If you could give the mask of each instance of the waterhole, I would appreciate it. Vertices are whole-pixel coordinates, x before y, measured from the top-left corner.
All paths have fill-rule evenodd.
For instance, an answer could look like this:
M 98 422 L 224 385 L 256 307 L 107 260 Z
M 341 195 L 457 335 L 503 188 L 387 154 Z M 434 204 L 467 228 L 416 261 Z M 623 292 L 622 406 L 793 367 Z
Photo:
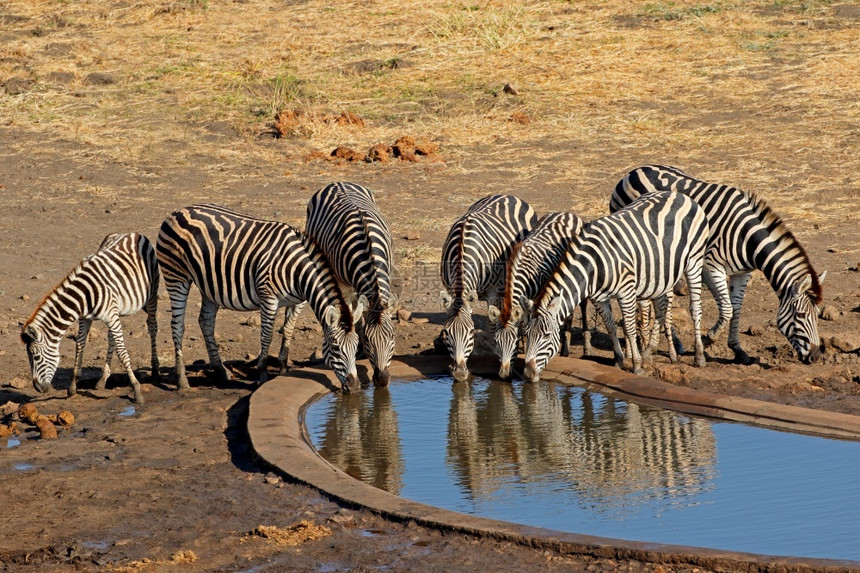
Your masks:
M 308 407 L 304 420 L 312 443 L 321 455 L 353 477 L 405 498 L 468 514 L 575 533 L 775 555 L 860 560 L 860 479 L 860 443 L 776 431 L 727 422 L 717 422 L 627 402 L 577 388 L 543 381 L 537 384 L 511 383 L 483 380 L 454 384 L 448 377 L 392 382 L 391 386 L 348 395 L 329 394 Z

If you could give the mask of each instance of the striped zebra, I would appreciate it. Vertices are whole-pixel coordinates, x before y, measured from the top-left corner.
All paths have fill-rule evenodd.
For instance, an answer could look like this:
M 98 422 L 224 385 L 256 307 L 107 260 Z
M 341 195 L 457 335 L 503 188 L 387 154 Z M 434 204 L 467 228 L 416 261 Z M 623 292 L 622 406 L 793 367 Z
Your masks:
M 671 309 L 672 289 L 683 273 L 687 280 L 690 298 L 690 310 L 695 330 L 696 366 L 705 366 L 705 358 L 700 331 L 701 319 L 701 277 L 709 229 L 705 212 L 693 200 L 682 194 L 663 192 L 644 195 L 625 209 L 586 224 L 580 234 L 571 242 L 559 264 L 535 301 L 527 328 L 525 379 L 535 381 L 559 348 L 559 327 L 581 301 L 587 298 L 600 307 L 607 330 L 612 338 L 616 363 L 621 367 L 624 359 L 616 331 L 609 300 L 617 299 L 622 310 L 624 331 L 632 357 L 634 373 L 642 374 L 641 357 L 637 346 L 636 311 L 639 300 L 657 299 L 656 308 L 658 320 L 665 326 L 670 358 L 675 363 L 677 357 L 671 338 Z
M 82 365 L 83 354 L 93 319 L 103 320 L 108 328 L 108 350 L 102 373 L 96 385 L 97 390 L 104 389 L 111 372 L 110 363 L 115 350 L 127 372 L 136 403 L 142 404 L 144 400 L 125 345 L 120 318 L 144 309 L 147 314 L 146 322 L 151 341 L 151 359 L 152 377 L 157 379 L 159 364 L 156 347 L 157 323 L 156 313 L 160 275 L 153 246 L 146 237 L 137 233 L 111 234 L 105 237 L 97 252 L 85 258 L 46 296 L 22 327 L 21 338 L 26 347 L 34 386 L 39 392 L 48 392 L 60 360 L 59 349 L 62 336 L 74 322 L 78 322 L 74 368 L 68 396 L 77 394 L 77 381 Z
M 583 228 L 583 220 L 573 214 L 565 212 L 553 212 L 544 215 L 539 219 L 535 228 L 519 243 L 515 245 L 507 261 L 504 291 L 500 307 L 489 305 L 488 316 L 493 326 L 497 352 L 501 362 L 499 377 L 505 379 L 509 378 L 511 360 L 515 356 L 524 318 L 523 301 L 536 298 L 563 256 L 570 242 Z M 586 308 L 587 303 L 584 299 L 579 306 L 582 317 L 582 328 L 585 341 L 584 354 L 591 355 L 591 333 L 588 327 Z M 571 326 L 572 316 L 568 316 L 561 328 L 561 356 L 567 356 L 569 352 L 568 332 Z
M 266 362 L 273 332 L 273 324 L 279 307 L 286 306 L 288 311 L 307 300 L 324 330 L 323 350 L 325 361 L 334 371 L 346 393 L 358 387 L 355 360 L 358 339 L 353 322 L 353 315 L 362 313 L 364 301 L 362 297 L 354 309 L 347 304 L 324 255 L 312 239 L 284 223 L 254 218 L 217 205 L 201 204 L 174 211 L 161 225 L 156 247 L 157 255 L 171 302 L 172 316 L 171 324 L 179 389 L 189 388 L 182 356 L 182 345 L 187 300 L 192 282 L 200 289 L 202 302 L 198 321 L 206 344 L 211 366 L 222 379 L 229 380 L 230 374 L 222 362 L 214 335 L 216 314 L 220 307 L 240 311 L 260 310 L 261 350 L 257 364 L 260 384 L 266 380 Z M 283 369 L 289 352 L 287 347 L 279 357 Z
M 528 203 L 509 195 L 492 195 L 479 200 L 470 207 L 468 211 L 453 224 L 443 246 L 441 266 L 441 279 L 446 290 L 440 291 L 440 299 L 448 315 L 441 336 L 454 362 L 452 370 L 455 381 L 466 381 L 468 374 L 466 362 L 474 347 L 474 323 L 471 315 L 474 306 L 481 299 L 497 303 L 503 293 L 505 278 L 505 264 L 514 245 L 523 239 L 536 223 L 536 215 Z
M 642 194 L 657 191 L 676 191 L 689 196 L 702 206 L 709 220 L 710 230 L 704 273 L 705 283 L 717 301 L 720 317 L 705 337 L 708 343 L 718 337 L 728 321 L 729 325 L 728 346 L 734 351 L 736 363 L 748 364 L 753 361 L 740 345 L 739 334 L 740 313 L 747 285 L 753 270 L 761 270 L 779 297 L 779 308 L 777 312 L 777 326 L 793 347 L 801 361 L 808 364 L 816 360 L 822 353 L 818 331 L 816 306 L 820 304 L 822 297 L 821 285 L 826 273 L 817 275 L 805 251 L 776 213 L 754 194 L 729 186 L 700 181 L 673 167 L 647 165 L 632 170 L 617 184 L 610 201 L 610 210 L 615 211 L 630 203 Z
M 374 369 L 373 380 L 376 386 L 387 386 L 389 382 L 388 368 L 394 354 L 395 329 L 391 314 L 397 304 L 397 298 L 392 292 L 391 276 L 392 268 L 392 242 L 390 230 L 379 209 L 371 190 L 352 183 L 339 182 L 331 184 L 316 192 L 309 201 L 305 231 L 317 244 L 326 256 L 343 291 L 365 296 L 368 302 L 363 320 L 362 340 L 368 357 Z

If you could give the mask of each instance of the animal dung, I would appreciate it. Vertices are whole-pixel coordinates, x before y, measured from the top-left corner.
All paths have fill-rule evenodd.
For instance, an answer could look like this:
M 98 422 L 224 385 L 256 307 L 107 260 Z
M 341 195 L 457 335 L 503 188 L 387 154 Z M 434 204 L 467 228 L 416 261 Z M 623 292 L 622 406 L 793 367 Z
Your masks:
M 37 420 L 38 414 L 36 407 L 32 403 L 27 403 L 20 406 L 18 410 L 18 415 L 19 419 L 26 422 L 31 424 L 35 424 Z
M 40 417 L 36 422 L 36 426 L 39 430 L 41 439 L 54 439 L 58 438 L 58 434 L 56 429 L 53 423 L 46 417 Z

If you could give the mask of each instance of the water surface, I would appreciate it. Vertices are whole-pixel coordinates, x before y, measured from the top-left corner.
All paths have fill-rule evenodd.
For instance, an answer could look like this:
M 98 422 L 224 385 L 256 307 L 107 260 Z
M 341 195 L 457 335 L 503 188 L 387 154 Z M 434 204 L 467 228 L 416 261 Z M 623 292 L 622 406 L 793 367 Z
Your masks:
M 692 417 L 643 406 L 551 382 L 533 384 L 494 382 L 479 379 L 467 384 L 452 384 L 449 377 L 411 382 L 394 382 L 387 388 L 346 395 L 328 395 L 308 408 L 305 421 L 313 443 L 323 456 L 354 477 L 408 499 L 464 513 L 576 533 L 768 554 L 860 560 L 860 443 L 826 439 Z

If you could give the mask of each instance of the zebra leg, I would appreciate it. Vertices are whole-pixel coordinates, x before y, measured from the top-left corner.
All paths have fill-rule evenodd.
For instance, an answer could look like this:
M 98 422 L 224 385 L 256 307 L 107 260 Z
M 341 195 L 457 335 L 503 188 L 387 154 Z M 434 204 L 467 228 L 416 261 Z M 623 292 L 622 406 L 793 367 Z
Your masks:
M 263 384 L 267 379 L 267 362 L 270 345 L 272 340 L 275 321 L 279 304 L 277 298 L 274 298 L 262 300 L 260 306 L 261 338 L 261 348 L 257 366 L 259 378 L 258 379 L 258 384 Z
M 284 324 L 281 329 L 282 336 L 281 345 L 279 356 L 280 369 L 279 373 L 283 375 L 289 370 L 288 362 L 290 346 L 299 314 L 307 305 L 306 300 L 297 305 L 293 306 L 288 306 L 285 310 Z
M 726 324 L 732 320 L 733 315 L 732 304 L 727 283 L 727 277 L 725 269 L 719 266 L 714 266 L 710 267 L 706 266 L 703 270 L 703 277 L 706 285 L 713 295 L 717 303 L 719 312 L 719 317 L 714 325 L 703 338 L 704 345 L 711 345 L 721 333 Z
M 175 356 L 175 369 L 177 377 L 177 385 L 179 390 L 189 389 L 190 387 L 187 379 L 182 352 L 182 348 L 185 326 L 185 317 L 187 302 L 191 281 L 178 281 L 174 282 L 167 280 L 165 282 L 170 297 L 171 307 L 171 327 Z
M 735 356 L 734 361 L 739 364 L 748 365 L 753 362 L 752 358 L 743 350 L 740 344 L 739 333 L 739 322 L 741 309 L 751 273 L 742 273 L 731 277 L 729 281 L 729 289 L 732 307 L 732 315 L 729 327 L 728 347 L 734 351 Z
M 601 303 L 600 308 L 604 323 L 612 340 L 614 356 L 616 364 L 619 368 L 623 368 L 624 360 L 624 353 L 621 348 L 619 338 L 618 340 L 616 324 L 609 301 Z
M 690 312 L 693 323 L 695 342 L 695 365 L 698 367 L 704 367 L 706 363 L 704 352 L 704 345 L 701 333 L 702 314 L 701 307 L 701 276 L 694 271 L 687 271 L 686 276 L 690 301 Z
M 673 339 L 672 310 L 672 306 L 673 294 L 670 292 L 656 300 L 654 306 L 658 325 L 655 331 L 663 330 L 667 341 L 669 358 L 672 364 L 678 363 L 678 357 Z
M 203 336 L 210 362 L 210 367 L 214 370 L 216 378 L 223 382 L 231 381 L 232 377 L 224 365 L 220 356 L 218 345 L 215 339 L 214 332 L 217 313 L 219 309 L 219 305 L 206 296 L 202 296 L 201 310 L 199 314 L 198 321 Z
M 113 334 L 109 329 L 108 334 L 108 345 L 105 362 L 101 375 L 95 386 L 95 390 L 104 390 L 106 387 L 106 383 L 111 374 L 111 370 L 110 366 L 116 346 L 116 342 Z
M 77 392 L 77 381 L 82 365 L 83 355 L 92 321 L 88 319 L 80 319 L 78 322 L 78 331 L 76 337 L 76 348 L 74 366 L 71 382 L 68 391 L 68 396 L 74 396 Z
M 592 331 L 591 331 L 587 314 L 588 306 L 587 299 L 584 299 L 580 304 L 581 319 L 582 325 L 582 333 L 584 341 L 583 352 L 583 356 L 590 356 L 593 354 L 592 339 Z
M 126 349 L 121 326 L 118 315 L 114 312 L 106 321 L 108 325 L 109 332 L 116 348 L 117 355 L 126 369 L 134 394 L 133 401 L 141 406 L 144 402 L 140 385 L 134 373 L 129 355 Z
M 157 334 L 158 330 L 157 315 L 157 293 L 146 302 L 145 308 L 147 315 L 146 323 L 151 343 L 151 380 L 158 380 L 160 377 L 159 368 L 160 366 L 157 351 Z
M 560 327 L 560 336 L 561 346 L 560 350 L 559 355 L 564 357 L 569 356 L 570 352 L 569 347 L 569 333 L 571 326 L 573 317 L 569 316 L 563 323 Z
M 619 304 L 621 308 L 622 316 L 622 324 L 632 356 L 633 366 L 632 370 L 634 374 L 640 375 L 644 374 L 641 364 L 642 360 L 638 349 L 636 317 L 637 301 L 633 296 L 627 297 L 619 298 Z
M 659 338 L 659 314 L 652 301 L 648 300 L 638 300 L 637 327 L 637 333 L 642 345 L 641 350 L 643 360 L 650 360 L 653 350 L 657 349 Z M 630 351 L 627 351 L 625 356 L 630 357 Z M 658 320 L 653 319 L 656 314 Z

